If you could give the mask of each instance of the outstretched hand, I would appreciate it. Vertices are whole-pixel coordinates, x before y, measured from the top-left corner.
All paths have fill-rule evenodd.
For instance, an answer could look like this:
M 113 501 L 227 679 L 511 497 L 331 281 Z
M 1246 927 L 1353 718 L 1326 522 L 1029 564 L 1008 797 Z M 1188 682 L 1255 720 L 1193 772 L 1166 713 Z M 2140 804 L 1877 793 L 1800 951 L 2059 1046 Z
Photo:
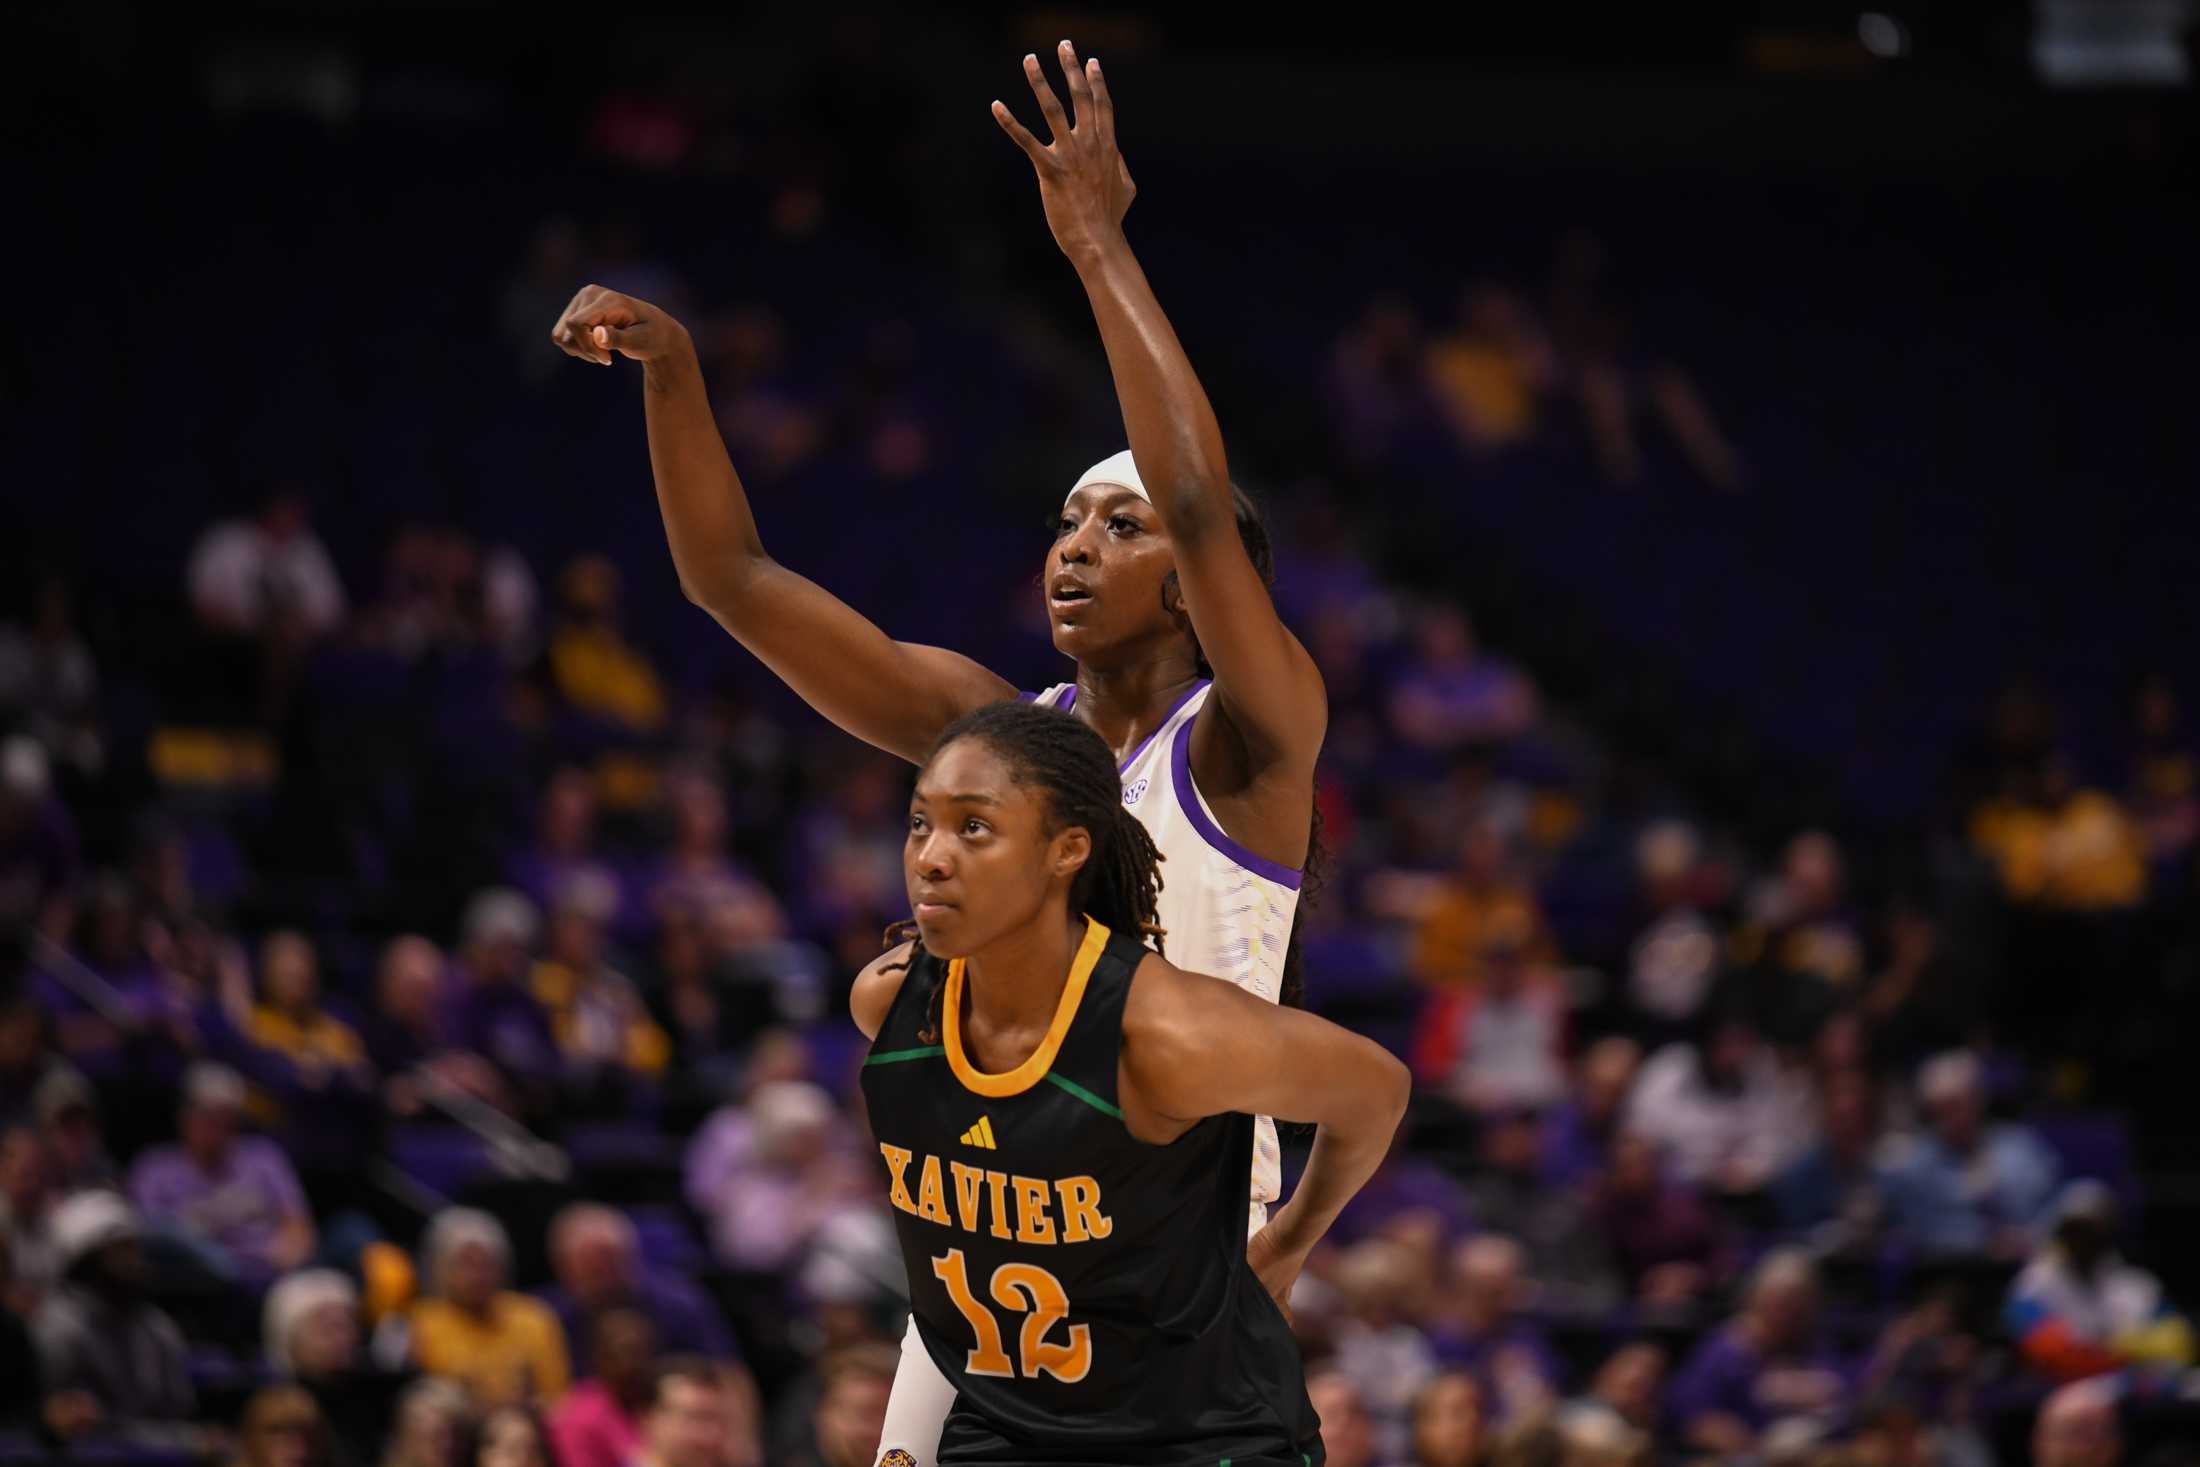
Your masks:
M 1066 115 L 1035 54 L 1024 57 L 1024 71 L 1050 132 L 1052 143 L 1042 143 L 1018 121 L 1003 101 L 992 103 L 992 113 L 1001 127 L 1031 160 L 1038 175 L 1047 220 L 1058 245 L 1073 258 L 1116 237 L 1137 190 L 1117 146 L 1112 102 L 1097 57 L 1080 63 L 1071 42 L 1063 40 L 1058 52 L 1073 111 Z
M 591 284 L 582 288 L 565 309 L 550 334 L 554 344 L 573 358 L 610 366 L 614 353 L 647 363 L 677 349 L 686 337 L 685 328 L 668 314 L 648 302 Z

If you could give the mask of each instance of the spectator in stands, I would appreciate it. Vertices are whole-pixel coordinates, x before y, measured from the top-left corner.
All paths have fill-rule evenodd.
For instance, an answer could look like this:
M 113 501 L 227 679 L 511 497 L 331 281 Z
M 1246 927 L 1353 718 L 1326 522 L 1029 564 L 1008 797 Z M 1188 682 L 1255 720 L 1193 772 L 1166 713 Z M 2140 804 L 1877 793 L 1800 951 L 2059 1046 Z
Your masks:
M 62 1271 L 60 1248 L 53 1227 L 55 1214 L 63 1195 L 55 1188 L 51 1159 L 35 1125 L 19 1122 L 0 1128 L 0 1224 L 9 1239 L 12 1262 L 12 1307 L 32 1311 L 48 1289 L 58 1280 Z
M 601 1204 L 577 1203 L 564 1208 L 551 1223 L 548 1247 L 555 1283 L 541 1295 L 559 1319 L 576 1373 L 586 1375 L 595 1368 L 590 1351 L 595 1321 L 608 1310 L 637 1310 L 653 1321 L 665 1353 L 697 1356 L 725 1366 L 739 1361 L 739 1351 L 717 1306 L 690 1281 L 676 1274 L 650 1268 L 642 1256 L 634 1224 L 625 1214 Z
M 1822 831 L 1808 831 L 1795 836 L 1787 846 L 1779 873 L 1752 892 L 1747 916 L 1732 942 L 1735 966 L 1748 972 L 1754 1006 L 1762 1024 L 1780 1041 L 1794 1044 L 1810 1033 L 1843 993 L 1853 993 L 1863 974 L 1863 937 L 1854 915 L 1847 909 L 1845 864 L 1838 843 Z
M 1411 1467 L 1482 1467 L 1489 1449 L 1489 1420 L 1482 1389 L 1471 1374 L 1449 1369 L 1429 1379 L 1413 1393 L 1411 1409 Z
M 461 1467 L 469 1410 L 466 1389 L 452 1380 L 430 1377 L 416 1381 L 400 1397 L 389 1448 L 382 1459 L 381 1467 Z
M 1498 820 L 1485 814 L 1471 822 L 1465 835 L 1456 869 L 1417 918 L 1411 966 L 1416 978 L 1436 992 L 1475 987 L 1481 980 L 1484 942 L 1493 931 L 1513 935 L 1526 931 L 1526 956 L 1537 961 L 1550 957 L 1541 910 L 1532 887 L 1518 873 L 1512 840 Z
M 405 1377 L 373 1367 L 363 1355 L 360 1293 L 348 1276 L 331 1269 L 313 1268 L 286 1275 L 270 1290 L 263 1307 L 261 1336 L 269 1370 L 276 1379 L 293 1383 L 312 1395 L 341 1449 L 338 1455 L 361 1467 L 378 1454 L 391 1428 L 394 1401 Z
M 240 1423 L 236 1467 L 327 1467 L 333 1457 L 329 1426 L 313 1396 L 295 1386 L 275 1385 L 257 1391 L 247 1404 Z
M 1925 1131 L 1891 1143 L 1881 1169 L 1890 1227 L 1899 1240 L 1928 1255 L 1986 1255 L 2009 1260 L 2021 1259 L 2032 1249 L 2033 1233 L 2052 1197 L 2058 1177 L 2058 1163 L 2043 1141 L 2026 1126 L 1988 1123 L 1983 1069 L 1975 1056 L 1961 1051 L 1938 1056 L 1922 1068 L 1917 1085 L 1927 1124 Z
M 1558 1310 L 1597 1310 L 1617 1303 L 1620 1286 L 1605 1246 L 1577 1190 L 1551 1187 L 1540 1175 L 1543 1125 L 1533 1110 L 1517 1109 L 1490 1113 L 1484 1118 L 1479 1137 L 1481 1166 L 1465 1186 L 1469 1210 L 1477 1228 L 1516 1240 L 1527 1250 L 1527 1276 L 1534 1281 L 1538 1306 Z
M 1799 1417 L 1830 1426 L 1849 1398 L 1849 1384 L 1841 1364 L 1817 1334 L 1818 1282 L 1815 1268 L 1804 1253 L 1782 1249 L 1766 1255 L 1750 1279 L 1741 1313 L 1703 1342 L 1674 1380 L 1670 1399 L 1679 1428 L 1690 1447 L 1721 1453 L 1748 1453 L 1775 1423 Z
M 1979 1426 L 1982 1344 L 1964 1321 L 1962 1286 L 1952 1284 L 1935 1288 L 1883 1330 L 1857 1386 L 1858 1399 L 1896 1409 L 1891 1433 L 1936 1460 L 1957 1464 L 1992 1463 L 1992 1453 Z M 1932 1424 L 1929 1433 L 1917 1432 L 1917 1416 Z M 1901 1412 L 1914 1419 L 1903 1424 Z M 1910 1443 L 1912 1433 L 1925 1439 Z
M 1442 754 L 1503 744 L 1526 732 L 1538 715 L 1537 694 L 1524 675 L 1505 661 L 1481 653 L 1468 615 L 1455 606 L 1439 605 L 1426 610 L 1418 621 L 1414 655 L 1395 684 L 1389 706 L 1391 724 L 1402 742 L 1423 753 Z
M 1423 1384 L 1434 1375 L 1439 1365 L 1427 1338 L 1415 1323 L 1420 1308 L 1430 1298 L 1435 1282 L 1405 1243 L 1378 1237 L 1353 1246 L 1337 1261 L 1332 1281 L 1344 1300 L 1345 1314 L 1336 1324 L 1334 1366 L 1357 1385 L 1375 1428 L 1379 1461 L 1400 1456 L 1410 1440 L 1414 1399 Z
M 532 967 L 529 987 L 547 1017 L 563 1061 L 566 1087 L 586 1110 L 622 1110 L 638 1085 L 652 1084 L 663 1075 L 672 1056 L 670 1040 L 650 1015 L 634 985 L 605 960 L 606 927 L 619 905 L 615 883 L 598 873 L 576 873 L 565 878 L 554 894 L 545 953 Z
M 1883 1210 L 1877 1165 L 1880 1130 L 1877 1096 L 1869 1076 L 1851 1068 L 1827 1076 L 1821 1084 L 1819 1141 L 1780 1174 L 1772 1189 L 1782 1226 L 1822 1253 L 1858 1248 L 1877 1237 Z
M 617 871 L 596 853 L 597 794 L 594 779 L 583 768 L 568 766 L 557 769 L 541 795 L 535 843 L 512 857 L 506 872 L 510 884 L 541 908 L 547 908 L 569 879 L 580 874 L 611 883 L 613 892 L 619 892 Z
M 2183 723 L 2174 682 L 2158 672 L 2144 680 L 2135 699 L 2128 802 L 2133 817 L 2144 834 L 2153 876 L 2150 886 L 2157 892 L 2183 887 L 2190 872 L 2190 855 L 2200 835 L 2200 761 Z
M 1478 984 L 1442 988 L 1431 994 L 1415 1038 L 1415 1071 L 1423 1085 L 1439 1091 L 1478 1116 L 1551 1106 L 1565 1095 L 1566 1077 L 1563 1055 L 1567 1000 L 1557 975 L 1531 957 L 1533 932 L 1527 915 L 1510 911 L 1483 924 L 1477 941 Z
M 1462 447 L 1474 454 L 1485 454 L 1516 445 L 1532 436 L 1538 427 L 1541 397 L 1557 383 L 1557 359 L 1529 304 L 1513 289 L 1490 279 L 1471 282 L 1463 293 L 1458 327 L 1429 347 L 1426 367 L 1433 396 Z
M 1564 1411 L 1567 1416 L 1606 1416 L 1651 1439 L 1661 1437 L 1664 1391 L 1668 1367 L 1667 1352 L 1654 1342 L 1639 1340 L 1619 1347 L 1597 1370 L 1586 1393 L 1567 1403 Z
M 239 1135 L 246 1095 L 243 1081 L 232 1069 L 200 1063 L 186 1077 L 179 1121 L 180 1142 L 142 1154 L 131 1170 L 130 1195 L 147 1216 L 214 1250 L 233 1277 L 255 1290 L 303 1263 L 314 1250 L 317 1232 L 297 1175 L 283 1149 L 265 1137 Z
M 1617 1035 L 1599 1039 L 1582 1053 L 1575 1066 L 1570 1094 L 1549 1114 L 1544 1123 L 1540 1171 L 1546 1186 L 1556 1189 L 1575 1188 L 1604 1170 L 1641 1063 L 1641 1049 L 1633 1040 Z
M 761 1085 L 745 1104 L 724 1107 L 706 1124 L 688 1151 L 684 1189 L 691 1204 L 707 1222 L 716 1256 L 730 1267 L 753 1272 L 774 1272 L 796 1263 L 822 1225 L 838 1211 L 871 1205 L 867 1176 L 855 1165 L 832 1101 L 824 1090 L 807 1082 L 787 1081 Z
M 0 1227 L 0 1433 L 37 1428 L 41 1424 L 46 1401 L 36 1343 L 28 1325 L 36 1307 L 27 1309 L 14 1280 L 12 1253 L 5 1229 Z
M 1385 294 L 1369 304 L 1359 320 L 1340 337 L 1333 349 L 1327 390 L 1336 427 L 1348 461 L 1361 468 L 1380 463 L 1396 439 L 1428 407 L 1419 324 L 1411 304 L 1400 296 Z
M 876 1341 L 843 1348 L 830 1354 L 821 1365 L 822 1389 L 814 1415 L 818 1467 L 871 1467 L 883 1429 L 898 1356 L 892 1347 Z
M 1318 1368 L 1308 1376 L 1307 1392 L 1320 1420 L 1328 1467 L 1379 1467 L 1373 1426 L 1362 1394 L 1349 1375 L 1333 1368 Z
M 586 1357 L 594 1366 L 580 1366 L 582 1377 L 559 1404 L 549 1423 L 557 1467 L 627 1467 L 642 1448 L 641 1425 L 654 1389 L 659 1333 L 649 1314 L 638 1308 L 613 1306 L 589 1316 Z
M 672 823 L 672 844 L 648 876 L 648 911 L 656 920 L 679 905 L 704 914 L 746 895 L 754 884 L 726 854 L 727 818 L 723 786 L 715 776 L 699 768 L 687 768 L 667 778 L 666 795 Z
M 15 734 L 0 740 L 0 932 L 39 931 L 51 937 L 62 936 L 69 913 L 67 901 L 78 879 L 79 847 L 76 825 L 65 805 L 53 795 L 50 759 L 43 747 L 27 735 Z
M 41 1140 L 45 1146 L 56 1190 L 63 1195 L 90 1187 L 114 1185 L 117 1173 L 99 1124 L 96 1094 L 88 1081 L 74 1069 L 62 1065 L 48 1072 L 37 1086 L 33 1098 Z
M 497 1068 L 527 1114 L 540 1114 L 550 1106 L 561 1067 L 558 1048 L 546 1014 L 524 981 L 539 923 L 536 911 L 526 898 L 506 888 L 478 893 L 464 914 L 459 993 L 450 1036 L 457 1047 L 485 1058 Z
M 457 1050 L 450 1008 L 445 1002 L 443 956 L 434 943 L 418 935 L 394 937 L 382 950 L 376 978 L 377 1008 L 363 1029 L 369 1061 L 383 1077 L 383 1103 L 390 1114 L 405 1120 L 420 1114 L 426 1093 L 440 1075 L 486 1100 L 498 1096 L 502 1086 L 483 1058 Z
M 689 1357 L 669 1359 L 659 1365 L 644 1428 L 644 1449 L 634 1460 L 635 1467 L 759 1467 L 760 1460 L 754 1420 L 737 1392 L 727 1386 L 718 1370 L 708 1362 Z M 876 1432 L 862 1448 L 867 1455 L 876 1444 Z M 882 1412 L 885 1392 L 883 1386 L 878 1394 Z
M 1608 1171 L 1591 1193 L 1591 1213 L 1631 1296 L 1649 1304 L 1671 1305 L 1696 1299 L 1720 1279 L 1725 1270 L 1725 1241 L 1719 1221 L 1698 1192 L 1667 1173 L 1661 1144 L 1640 1132 L 1627 1132 L 1615 1143 Z
M 1635 842 L 1635 860 L 1642 905 L 1648 920 L 1630 945 L 1627 990 L 1629 1001 L 1653 1038 L 1677 1037 L 1696 1019 L 1711 994 L 1721 966 L 1721 941 L 1703 912 L 1713 894 L 1708 873 L 1717 869 L 1705 861 L 1702 833 L 1687 821 L 1669 818 L 1653 822 L 1642 830 Z
M 1463 1243 L 1453 1258 L 1452 1298 L 1446 1316 L 1433 1332 L 1432 1343 L 1437 1359 L 1448 1369 L 1463 1370 L 1474 1378 L 1484 1413 L 1503 1425 L 1539 1414 L 1555 1400 L 1561 1366 L 1542 1331 L 1522 1316 L 1521 1309 L 1528 1280 L 1526 1249 L 1509 1237 L 1486 1235 Z
M 660 678 L 645 654 L 626 639 L 620 627 L 621 574 L 609 557 L 587 554 L 568 563 L 560 579 L 560 609 L 548 642 L 549 667 L 556 692 L 567 706 L 624 736 L 646 736 L 662 729 L 667 717 L 667 702 Z
M 104 763 L 105 740 L 99 723 L 99 678 L 90 650 L 74 625 L 69 587 L 61 575 L 48 572 L 37 585 L 32 619 L 28 625 L 0 624 L 0 725 L 20 728 L 55 760 L 86 777 L 97 775 Z
M 276 635 L 308 641 L 334 631 L 344 618 L 347 599 L 333 562 L 311 526 L 307 501 L 297 489 L 284 486 L 265 496 L 254 519 L 220 522 L 204 533 L 191 553 L 187 575 L 191 605 L 203 629 L 229 636 Z
M 376 1091 L 376 1076 L 357 1030 L 322 1005 L 317 956 L 310 941 L 301 932 L 283 930 L 270 934 L 261 947 L 260 998 L 244 1025 L 255 1077 L 282 1105 L 295 1148 L 326 1154 L 330 1139 L 354 1128 L 363 1118 L 362 1107 Z M 355 1159 L 356 1147 L 346 1142 L 341 1152 Z M 300 1158 L 310 1166 L 314 1156 Z
M 431 1294 L 414 1305 L 411 1320 L 413 1357 L 424 1371 L 461 1382 L 479 1405 L 498 1405 L 519 1402 L 555 1403 L 570 1384 L 569 1360 L 556 1316 L 541 1302 L 506 1289 L 510 1245 L 502 1226 L 486 1212 L 456 1207 L 438 1214 L 423 1243 L 423 1273 Z
M 558 1456 L 541 1418 L 529 1407 L 518 1404 L 506 1404 L 489 1410 L 479 1424 L 470 1449 L 462 1452 L 462 1460 L 470 1467 L 572 1467 Z
M 2117 1394 L 2109 1382 L 2088 1379 L 2063 1386 L 2048 1398 L 2037 1417 L 2031 1443 L 2034 1467 L 2118 1467 L 2123 1460 L 2123 1445 Z
M 62 1278 L 41 1305 L 34 1327 L 47 1403 L 46 1420 L 65 1442 L 89 1435 L 176 1440 L 179 1425 L 191 1419 L 195 1404 L 183 1336 L 173 1320 L 147 1298 L 142 1223 L 135 1210 L 115 1193 L 94 1191 L 76 1195 L 56 1209 L 53 1232 Z
M 1710 1020 L 1703 1043 L 1668 1045 L 1646 1062 L 1630 1103 L 1627 1125 L 1660 1143 L 1676 1176 L 1683 1182 L 1732 1194 L 1748 1194 L 1763 1188 L 1809 1146 L 1814 1126 L 1808 1085 L 1788 1070 L 1745 1012 L 1732 1008 Z
M 2056 1228 L 2012 1285 L 2004 1314 L 2009 1331 L 2030 1367 L 2052 1380 L 2067 1382 L 2127 1369 L 2156 1372 L 2181 1370 L 2194 1364 L 2193 1332 L 2152 1273 L 2124 1262 L 2115 1250 L 2116 1212 L 2113 1195 L 2099 1182 L 2079 1181 L 2066 1188 L 2055 1206 Z
M 2012 902 L 2065 913 L 2094 914 L 2128 910 L 2145 899 L 2149 852 L 2144 832 L 2112 794 L 2080 786 L 2066 758 L 2048 758 L 2036 782 L 1983 804 L 1971 817 L 1972 844 L 1997 867 L 2005 893 Z

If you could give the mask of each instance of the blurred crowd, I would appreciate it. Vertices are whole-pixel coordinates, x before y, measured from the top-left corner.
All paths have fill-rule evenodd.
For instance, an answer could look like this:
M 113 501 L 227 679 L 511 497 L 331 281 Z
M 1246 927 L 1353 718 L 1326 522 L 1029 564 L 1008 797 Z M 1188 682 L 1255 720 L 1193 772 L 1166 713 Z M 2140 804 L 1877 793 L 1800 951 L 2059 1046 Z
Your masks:
M 894 1366 L 904 1281 L 856 1091 L 846 986 L 906 908 L 899 869 L 905 769 L 830 732 L 740 661 L 702 617 L 632 614 L 672 574 L 654 538 L 638 425 L 621 420 L 619 499 L 587 507 L 612 549 L 543 548 L 531 501 L 361 519 L 294 475 L 265 475 L 166 566 L 169 634 L 148 647 L 100 632 L 98 572 L 44 569 L 0 624 L 0 1456 L 263 1467 L 868 1467 Z M 2150 1252 L 2148 1180 L 2104 1065 L 2192 919 L 2200 782 L 2172 684 L 2148 684 L 2117 770 L 2081 770 L 2036 698 L 1994 710 L 1959 821 L 1924 874 L 1893 882 L 1827 829 L 1751 842 L 1728 805 L 1614 775 L 1629 754 L 1477 633 L 1473 585 L 1406 590 L 1352 512 L 1412 435 L 1433 431 L 1467 464 L 1539 436 L 1572 435 L 1604 478 L 1635 483 L 1650 441 L 1670 442 L 1704 483 L 1739 491 L 1752 476 L 1689 369 L 1631 340 L 1594 239 L 1568 235 L 1540 292 L 1478 281 L 1439 330 L 1401 298 L 1379 301 L 1341 337 L 1305 406 L 1361 485 L 1273 500 L 1281 603 L 1328 679 L 1332 731 L 1318 781 L 1327 860 L 1302 919 L 1313 1005 L 1411 1059 L 1420 1087 L 1395 1151 L 1310 1264 L 1294 1308 L 1335 1467 L 1718 1461 L 1902 1467 L 2189 1462 L 2200 1430 L 2191 1328 Z M 1008 310 L 958 346 L 922 315 L 809 332 L 753 298 L 713 296 L 620 219 L 591 234 L 552 218 L 526 238 L 480 333 L 510 351 L 481 364 L 526 434 L 553 440 L 573 411 L 573 370 L 542 337 L 586 277 L 689 312 L 730 446 L 790 564 L 874 582 L 849 594 L 896 632 L 953 639 L 1035 688 L 1058 677 L 1027 581 L 1044 548 L 976 520 L 1038 510 L 1115 429 L 1091 352 Z M 777 265 L 826 277 L 860 232 L 835 227 L 829 176 L 790 167 L 751 201 L 745 222 Z M 948 518 L 923 511 L 971 474 L 969 400 L 1100 435 L 1059 462 L 1012 444 Z M 637 168 L 699 146 L 672 105 L 609 99 L 591 144 Z M 958 606 L 908 588 L 909 544 L 974 564 Z

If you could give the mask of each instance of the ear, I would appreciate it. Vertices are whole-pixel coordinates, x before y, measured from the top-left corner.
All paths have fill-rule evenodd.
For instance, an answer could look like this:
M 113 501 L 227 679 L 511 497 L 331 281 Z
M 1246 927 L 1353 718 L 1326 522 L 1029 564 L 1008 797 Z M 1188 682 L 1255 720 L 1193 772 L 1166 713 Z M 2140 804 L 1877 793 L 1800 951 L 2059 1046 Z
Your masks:
M 1092 841 L 1089 831 L 1081 826 L 1071 826 L 1058 833 L 1049 844 L 1049 868 L 1056 879 L 1071 881 L 1091 857 Z
M 1178 572 L 1172 569 L 1165 577 L 1161 589 L 1161 600 L 1164 611 L 1189 631 L 1189 618 Z

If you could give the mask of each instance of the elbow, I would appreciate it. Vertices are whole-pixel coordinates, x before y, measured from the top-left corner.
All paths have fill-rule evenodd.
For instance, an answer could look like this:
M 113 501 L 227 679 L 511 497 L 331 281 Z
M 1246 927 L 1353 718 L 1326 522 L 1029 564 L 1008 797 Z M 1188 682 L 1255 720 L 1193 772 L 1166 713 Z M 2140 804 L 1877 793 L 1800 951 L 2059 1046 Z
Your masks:
M 1410 1102 L 1413 1086 L 1412 1072 L 1407 1066 L 1386 1051 L 1384 1057 L 1386 1066 L 1382 1091 L 1384 1114 L 1393 1133 L 1402 1120 Z
M 762 555 L 746 556 L 731 566 L 715 570 L 706 575 L 683 570 L 679 573 L 679 586 L 685 599 L 722 621 L 729 621 L 738 617 L 748 602 L 766 560 Z

